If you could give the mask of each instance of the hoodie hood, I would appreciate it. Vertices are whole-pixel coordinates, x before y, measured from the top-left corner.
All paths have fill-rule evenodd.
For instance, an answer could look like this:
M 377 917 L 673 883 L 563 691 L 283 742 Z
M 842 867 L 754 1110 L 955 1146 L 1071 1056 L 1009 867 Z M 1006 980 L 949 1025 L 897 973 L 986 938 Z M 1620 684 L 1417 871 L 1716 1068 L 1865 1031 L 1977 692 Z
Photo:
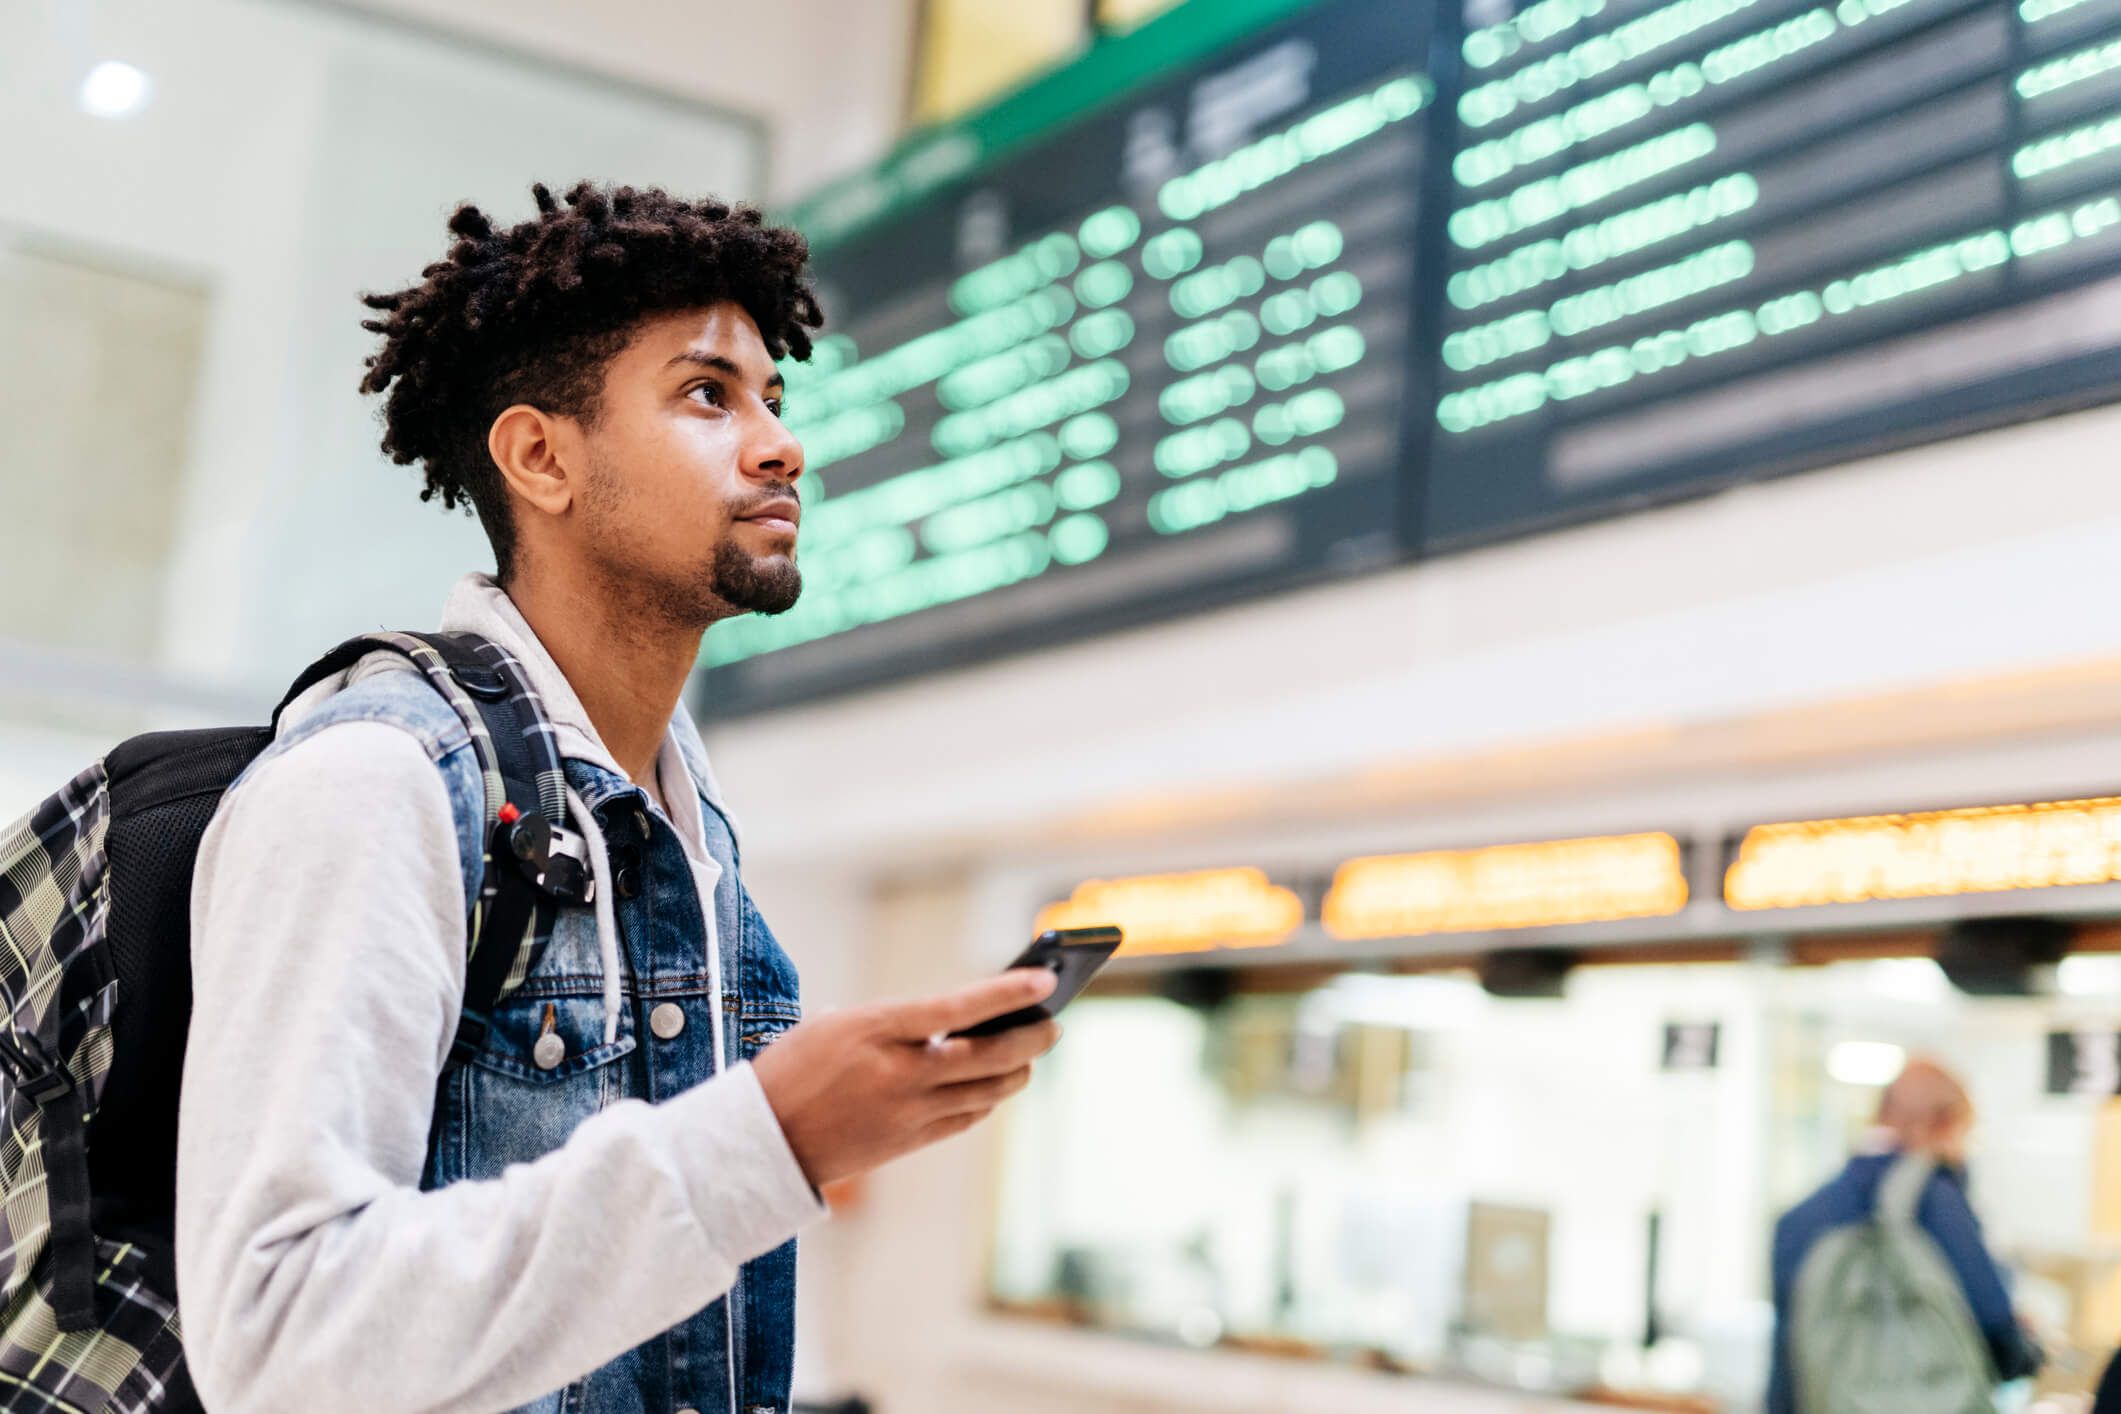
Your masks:
M 448 597 L 439 626 L 442 632 L 472 632 L 495 642 L 515 656 L 544 703 L 563 756 L 585 761 L 622 776 L 626 775 L 599 736 L 576 692 L 508 595 L 489 574 L 472 572 L 459 580 Z M 697 792 L 728 820 L 733 837 L 739 828 L 722 795 L 695 724 L 681 701 L 673 710 L 663 747 L 664 757 L 681 767 Z

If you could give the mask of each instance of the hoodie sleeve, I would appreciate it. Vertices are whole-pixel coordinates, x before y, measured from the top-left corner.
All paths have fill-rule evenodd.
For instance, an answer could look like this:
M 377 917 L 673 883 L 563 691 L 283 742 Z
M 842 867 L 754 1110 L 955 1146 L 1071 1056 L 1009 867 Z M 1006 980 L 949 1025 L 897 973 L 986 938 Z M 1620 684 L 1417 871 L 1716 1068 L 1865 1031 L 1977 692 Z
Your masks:
M 193 893 L 194 1006 L 180 1102 L 176 1258 L 189 1363 L 204 1402 L 218 1413 L 506 1410 L 562 1387 L 694 1313 L 730 1288 L 742 1263 L 778 1246 L 822 1213 L 749 1066 L 738 1066 L 660 1105 L 624 1101 L 584 1122 L 561 1148 L 491 1180 L 420 1190 L 436 1083 L 457 1020 L 464 969 L 464 899 L 452 813 L 441 775 L 413 735 L 381 722 L 332 724 L 263 764 L 227 798 L 203 840 Z

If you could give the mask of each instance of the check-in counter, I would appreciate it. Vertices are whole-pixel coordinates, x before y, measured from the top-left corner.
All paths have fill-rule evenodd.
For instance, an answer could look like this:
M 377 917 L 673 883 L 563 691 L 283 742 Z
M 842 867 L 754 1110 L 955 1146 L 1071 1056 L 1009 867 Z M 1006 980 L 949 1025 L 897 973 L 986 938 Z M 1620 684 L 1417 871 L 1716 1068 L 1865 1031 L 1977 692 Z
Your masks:
M 1040 927 L 1118 921 L 1130 942 L 1066 1019 L 1066 1039 L 972 1164 L 940 1155 L 879 1176 L 851 1220 L 957 1226 L 954 1316 L 916 1339 L 940 1409 L 1383 1409 L 1546 1410 L 1587 1404 L 1708 1414 L 1757 1408 L 1772 1339 L 1767 1253 L 1774 1218 L 1837 1170 L 1906 1056 L 1935 1054 L 1964 1075 L 1980 1112 L 1972 1192 L 2023 1308 L 2054 1354 L 2037 1395 L 2087 1390 L 2121 1329 L 2121 799 L 1973 801 L 1887 813 L 1634 822 L 1610 833 L 1339 854 L 1284 852 L 1037 884 L 1035 874 L 951 886 L 946 920 L 907 921 L 923 938 L 1016 914 Z M 891 1242 L 867 1267 L 925 1260 Z M 976 1389 L 1003 1403 L 950 1402 Z

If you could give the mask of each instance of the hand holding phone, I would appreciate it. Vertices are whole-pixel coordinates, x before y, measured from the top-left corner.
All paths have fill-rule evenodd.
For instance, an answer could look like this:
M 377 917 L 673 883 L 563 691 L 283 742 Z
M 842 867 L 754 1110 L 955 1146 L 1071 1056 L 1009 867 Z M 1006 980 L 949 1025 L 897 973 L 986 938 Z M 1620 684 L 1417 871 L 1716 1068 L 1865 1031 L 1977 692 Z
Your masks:
M 1039 1025 L 1073 997 L 1121 942 L 1117 928 L 1044 933 L 1010 970 L 939 996 L 850 1008 L 805 1019 L 763 1050 L 751 1064 L 802 1174 L 816 1187 L 858 1173 L 968 1128 L 1030 1082 L 1031 1064 L 1053 1044 L 1055 1028 Z
M 1123 941 L 1122 931 L 1114 925 L 1044 931 L 1010 965 L 1010 969 L 1046 969 L 1057 978 L 1054 991 L 1041 1001 L 950 1034 L 965 1037 L 982 1037 L 1051 1019 L 1082 991 L 1100 967 L 1113 955 Z

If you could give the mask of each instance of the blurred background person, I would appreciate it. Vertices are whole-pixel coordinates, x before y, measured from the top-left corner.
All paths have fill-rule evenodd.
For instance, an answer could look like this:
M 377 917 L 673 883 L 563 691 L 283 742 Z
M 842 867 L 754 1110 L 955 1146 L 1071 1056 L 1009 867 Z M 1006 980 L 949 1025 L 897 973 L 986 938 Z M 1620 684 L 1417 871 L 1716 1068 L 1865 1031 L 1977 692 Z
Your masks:
M 1936 1061 L 1916 1057 L 1885 1090 L 1869 1141 L 1841 1173 L 1777 1222 L 1773 1256 L 1777 1333 L 1768 1397 L 1768 1414 L 1803 1414 L 1861 1405 L 1860 1397 L 1887 1398 L 1894 1409 L 1945 1413 L 1988 1405 L 1988 1389 L 1969 1390 L 1952 1368 L 1977 1363 L 1983 1384 L 2013 1381 L 2036 1372 L 2041 1357 L 2013 1308 L 2003 1275 L 1985 1242 L 1967 1195 L 1966 1149 L 1976 1114 L 1961 1082 Z M 1916 1175 L 1910 1214 L 1946 1262 L 1962 1302 L 1921 1303 L 1928 1254 L 1859 1247 L 1849 1259 L 1900 1263 L 1912 1269 L 1889 1277 L 1843 1278 L 1839 1284 L 1889 1298 L 1891 1331 L 1881 1332 L 1861 1320 L 1875 1311 L 1840 1308 L 1841 1293 L 1806 1273 L 1819 1245 L 1835 1233 L 1881 1221 L 1881 1191 L 1890 1187 L 1896 1168 Z M 1837 1336 L 1875 1344 L 1862 1396 L 1852 1396 L 1846 1406 L 1835 1401 L 1832 1355 L 1846 1349 Z M 1985 1356 L 1958 1362 L 1956 1346 L 1985 1342 Z M 1797 1348 L 1799 1332 L 1822 1350 Z

